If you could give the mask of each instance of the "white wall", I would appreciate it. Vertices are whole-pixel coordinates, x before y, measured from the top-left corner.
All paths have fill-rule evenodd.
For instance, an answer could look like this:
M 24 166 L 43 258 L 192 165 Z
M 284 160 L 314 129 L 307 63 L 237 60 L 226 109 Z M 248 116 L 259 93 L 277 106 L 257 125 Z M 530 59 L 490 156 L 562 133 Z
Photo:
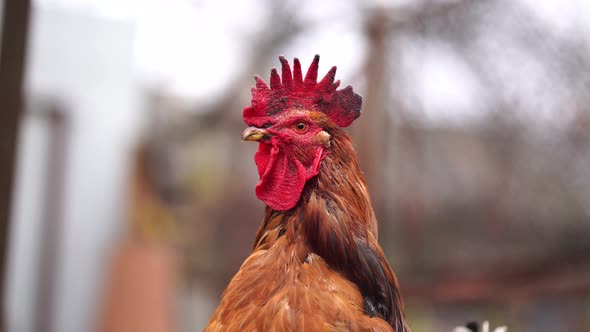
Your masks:
M 38 270 L 37 267 L 39 262 L 37 258 L 40 249 L 39 242 L 41 237 L 39 231 L 41 226 L 44 200 L 43 191 L 46 181 L 44 163 L 48 158 L 47 151 L 48 129 L 40 116 L 27 116 L 24 120 L 18 137 L 19 147 L 17 166 L 18 172 L 15 187 L 10 241 L 9 258 L 8 262 L 9 266 L 7 282 L 7 302 L 8 320 L 10 331 L 33 331 L 33 324 L 32 313 L 35 303 Z
M 94 324 L 94 318 L 107 256 L 114 241 L 124 226 L 125 180 L 128 159 L 140 118 L 137 86 L 134 79 L 133 58 L 134 26 L 130 22 L 109 21 L 59 9 L 51 9 L 35 6 L 33 11 L 26 82 L 29 96 L 41 96 L 59 101 L 68 111 L 70 123 L 68 154 L 66 164 L 64 219 L 56 288 L 54 331 L 91 331 Z M 44 148 L 43 129 L 29 118 L 23 125 L 18 159 L 17 192 L 14 204 L 13 224 L 7 296 L 9 315 L 8 321 L 11 331 L 31 331 L 31 315 L 33 311 L 33 295 L 36 284 L 36 257 L 40 217 L 38 211 L 44 183 L 39 166 L 43 159 L 41 152 Z

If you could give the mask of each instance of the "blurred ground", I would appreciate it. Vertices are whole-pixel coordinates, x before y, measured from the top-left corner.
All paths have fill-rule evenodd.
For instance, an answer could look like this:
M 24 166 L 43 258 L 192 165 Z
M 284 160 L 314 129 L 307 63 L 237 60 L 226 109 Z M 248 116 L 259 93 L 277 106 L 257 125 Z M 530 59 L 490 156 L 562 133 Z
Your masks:
M 35 316 L 52 317 L 46 331 L 86 331 L 97 325 L 103 305 L 110 301 L 119 259 L 120 251 L 130 239 L 148 238 L 146 248 L 154 248 L 152 241 L 177 256 L 177 272 L 164 278 L 175 289 L 174 326 L 181 331 L 202 330 L 223 289 L 248 254 L 264 208 L 253 193 L 257 178 L 253 157 L 256 146 L 238 142 L 242 131 L 241 110 L 248 102 L 253 73 L 267 78 L 279 55 L 299 57 L 305 67 L 315 53 L 321 54 L 320 75 L 334 64 L 344 85 L 351 84 L 364 96 L 363 115 L 351 128 L 380 222 L 380 241 L 399 278 L 414 332 L 443 331 L 469 320 L 490 319 L 494 325 L 508 325 L 511 331 L 586 331 L 590 323 L 590 39 L 590 6 L 584 1 L 470 0 L 424 1 L 265 1 L 145 1 L 40 0 L 33 2 L 26 68 L 26 106 L 20 127 L 7 285 L 8 325 L 11 331 L 35 331 Z M 139 141 L 145 144 L 146 155 L 142 162 L 154 198 L 145 207 L 132 204 L 131 167 Z M 166 211 L 142 223 L 132 211 L 150 211 L 150 203 Z

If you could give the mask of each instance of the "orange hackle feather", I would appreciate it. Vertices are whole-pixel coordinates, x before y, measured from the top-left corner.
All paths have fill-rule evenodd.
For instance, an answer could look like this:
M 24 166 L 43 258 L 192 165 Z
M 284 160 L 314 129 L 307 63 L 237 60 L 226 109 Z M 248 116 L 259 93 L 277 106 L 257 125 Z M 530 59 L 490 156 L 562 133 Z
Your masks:
M 397 280 L 377 241 L 377 224 L 366 185 L 349 135 L 331 120 L 329 115 L 323 112 L 310 110 L 310 117 L 329 134 L 329 141 L 326 145 L 327 153 L 318 174 L 307 182 L 297 205 L 288 211 L 276 211 L 269 207 L 257 233 L 252 253 L 245 261 L 226 289 L 219 305 L 205 330 L 209 332 L 238 331 L 384 331 L 409 332 L 404 315 L 404 310 Z M 317 83 L 317 61 L 313 62 L 303 82 L 300 63 L 295 60 L 293 73 L 283 64 L 282 85 Z M 320 83 L 333 82 L 334 74 L 332 69 Z M 274 70 L 271 74 L 271 88 L 277 84 L 278 73 Z M 258 89 L 265 89 L 267 85 L 257 79 Z M 293 75 L 293 80 L 284 79 Z

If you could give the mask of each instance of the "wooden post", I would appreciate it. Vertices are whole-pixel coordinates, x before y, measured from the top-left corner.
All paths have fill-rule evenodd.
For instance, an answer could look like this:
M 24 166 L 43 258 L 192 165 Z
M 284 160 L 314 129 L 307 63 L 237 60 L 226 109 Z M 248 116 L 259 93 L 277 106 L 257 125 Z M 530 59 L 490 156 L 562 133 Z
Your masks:
M 378 218 L 383 206 L 383 180 L 384 144 L 384 125 L 385 117 L 383 104 L 386 93 L 388 61 L 387 37 L 389 24 L 387 16 L 375 10 L 367 19 L 365 28 L 369 43 L 369 52 L 366 67 L 366 89 L 363 100 L 363 114 L 355 125 L 353 133 L 361 166 L 366 180 Z
M 178 264 L 172 243 L 174 235 L 173 216 L 159 196 L 154 180 L 149 171 L 147 147 L 141 147 L 136 156 L 131 187 L 130 226 L 128 234 L 122 240 L 111 257 L 98 318 L 97 332 L 124 332 L 131 331 L 154 332 L 169 332 L 177 330 L 174 312 L 174 300 L 176 288 Z
M 23 95 L 24 63 L 26 56 L 26 44 L 28 31 L 30 0 L 4 0 L 2 36 L 0 48 L 0 286 L 0 332 L 6 331 L 6 323 L 4 303 L 4 293 L 6 265 L 6 258 L 11 210 L 12 196 L 14 181 L 14 169 L 16 158 L 16 142 L 23 105 Z

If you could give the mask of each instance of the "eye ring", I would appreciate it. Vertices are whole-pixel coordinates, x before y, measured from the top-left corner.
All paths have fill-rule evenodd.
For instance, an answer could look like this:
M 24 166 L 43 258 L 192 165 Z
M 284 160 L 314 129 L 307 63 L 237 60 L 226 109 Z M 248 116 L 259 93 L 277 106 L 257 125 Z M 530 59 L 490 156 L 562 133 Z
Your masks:
M 308 129 L 309 126 L 308 125 L 306 122 L 297 122 L 294 127 L 297 132 L 301 133 L 305 133 Z

